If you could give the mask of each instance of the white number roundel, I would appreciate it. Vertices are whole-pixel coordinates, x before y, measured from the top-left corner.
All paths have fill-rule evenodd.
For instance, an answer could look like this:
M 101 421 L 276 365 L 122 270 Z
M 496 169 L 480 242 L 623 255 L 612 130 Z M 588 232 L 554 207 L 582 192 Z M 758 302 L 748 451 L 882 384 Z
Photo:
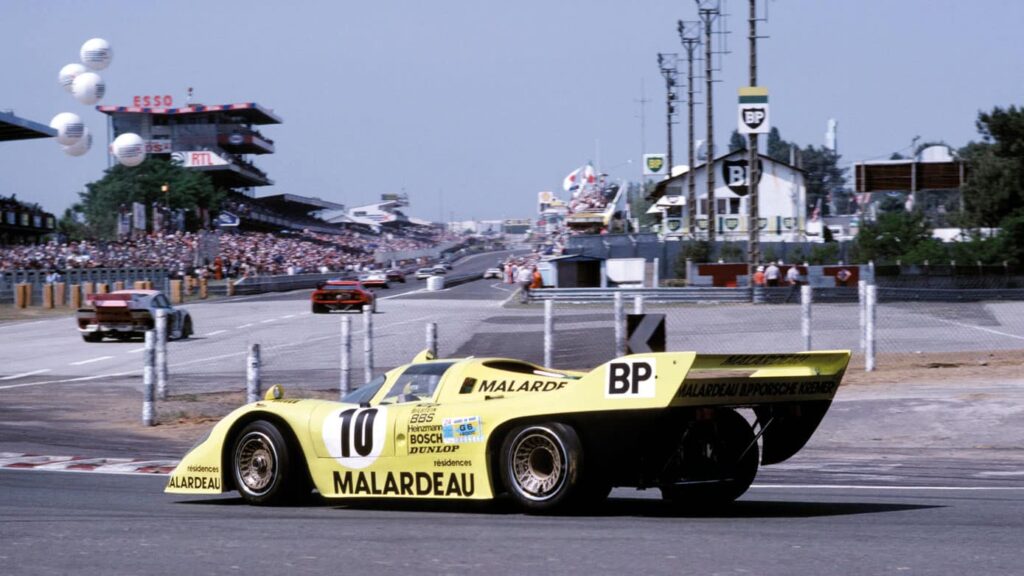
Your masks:
M 325 418 L 322 430 L 323 439 L 329 454 L 344 467 L 351 469 L 363 469 L 373 464 L 383 451 L 387 433 L 387 411 L 385 407 L 373 407 L 371 408 L 347 408 L 333 411 Z

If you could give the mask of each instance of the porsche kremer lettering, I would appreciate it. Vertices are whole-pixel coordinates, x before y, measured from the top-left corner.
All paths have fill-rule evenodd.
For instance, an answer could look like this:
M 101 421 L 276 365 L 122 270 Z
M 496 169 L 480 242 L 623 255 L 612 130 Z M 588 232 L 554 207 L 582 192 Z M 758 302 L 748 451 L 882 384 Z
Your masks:
M 475 476 L 470 473 L 440 472 L 390 472 L 382 473 L 360 471 L 356 472 L 348 471 L 343 472 L 334 471 L 333 476 L 333 486 L 335 494 L 374 496 L 395 496 L 470 497 L 475 493 Z

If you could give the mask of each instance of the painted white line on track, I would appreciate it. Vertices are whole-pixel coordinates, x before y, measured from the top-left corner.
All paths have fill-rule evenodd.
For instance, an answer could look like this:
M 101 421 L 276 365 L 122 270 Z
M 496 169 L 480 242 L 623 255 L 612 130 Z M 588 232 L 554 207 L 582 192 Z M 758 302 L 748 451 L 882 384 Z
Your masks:
M 276 321 L 276 319 L 268 319 L 260 321 L 261 324 L 264 324 Z
M 206 334 L 202 336 L 208 337 L 218 335 L 227 332 L 227 330 L 218 330 Z
M 66 379 L 35 382 L 0 386 L 0 390 L 52 384 L 62 384 L 83 382 L 101 379 L 128 376 L 139 376 L 143 373 L 141 369 Z M 249 352 L 244 350 L 237 352 L 229 353 L 191 360 L 174 364 L 172 368 L 193 365 L 235 357 L 245 357 Z M 264 352 L 292 347 L 305 346 L 319 342 L 338 339 L 336 335 L 326 335 L 299 342 L 294 342 L 266 347 L 261 349 Z M 422 316 L 381 326 L 378 330 L 382 330 L 398 326 L 419 323 L 434 317 L 435 316 Z M 363 330 L 353 330 L 353 336 L 360 334 Z
M 18 374 L 16 374 L 0 378 L 0 381 L 3 381 L 16 379 L 30 376 L 43 373 L 51 371 L 48 369 L 40 369 L 32 371 Z
M 293 318 L 297 315 L 293 314 L 289 314 L 291 315 L 286 315 L 281 318 L 283 319 L 288 319 Z
M 1024 336 L 1017 335 L 983 327 L 940 318 L 936 318 L 938 321 L 962 327 L 969 328 L 1015 339 L 1024 340 Z
M 133 354 L 143 352 L 145 349 L 145 347 L 142 347 L 134 349 L 128 351 L 129 354 Z
M 108 360 L 113 358 L 113 356 L 102 356 L 86 360 L 75 362 L 69 363 L 69 365 L 74 366 L 78 366 Z
M 236 327 L 236 329 L 242 329 L 247 328 L 253 326 L 252 322 L 247 324 L 241 325 Z
M 925 491 L 984 491 L 988 490 L 1007 491 L 1024 491 L 1024 486 L 923 486 L 911 485 L 907 486 L 893 485 L 843 485 L 789 484 L 753 484 L 750 488 L 773 489 L 809 489 L 832 490 L 881 490 L 885 491 L 900 490 Z

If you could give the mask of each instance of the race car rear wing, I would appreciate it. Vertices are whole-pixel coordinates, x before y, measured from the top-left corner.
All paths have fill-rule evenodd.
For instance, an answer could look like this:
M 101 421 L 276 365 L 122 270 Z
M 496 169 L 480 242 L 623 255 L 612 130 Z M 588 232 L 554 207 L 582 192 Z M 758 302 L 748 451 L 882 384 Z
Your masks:
M 698 414 L 726 408 L 750 408 L 757 417 L 758 434 L 762 437 L 762 464 L 771 464 L 785 460 L 800 450 L 817 428 L 837 391 L 850 358 L 850 351 L 816 351 L 791 354 L 762 354 L 708 355 L 689 352 L 657 353 L 625 356 L 607 363 L 588 374 L 588 379 L 603 378 L 605 400 L 619 399 L 621 407 L 665 406 L 678 409 L 690 409 Z

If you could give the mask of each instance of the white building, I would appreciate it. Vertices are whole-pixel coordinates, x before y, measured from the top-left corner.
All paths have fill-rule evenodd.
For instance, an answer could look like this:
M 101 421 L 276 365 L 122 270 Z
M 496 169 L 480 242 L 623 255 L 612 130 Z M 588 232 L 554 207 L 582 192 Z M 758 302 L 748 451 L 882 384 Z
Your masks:
M 759 219 L 761 241 L 801 241 L 806 239 L 806 188 L 804 172 L 798 168 L 764 155 L 759 155 L 762 173 L 759 188 Z M 716 240 L 748 240 L 749 204 L 746 150 L 737 150 L 714 160 Z M 667 237 L 689 237 L 690 217 L 687 207 L 688 180 L 694 178 L 697 203 L 696 226 L 697 237 L 706 237 L 708 228 L 707 177 L 707 162 L 659 183 L 648 198 L 656 201 L 648 213 L 661 214 L 661 234 Z

